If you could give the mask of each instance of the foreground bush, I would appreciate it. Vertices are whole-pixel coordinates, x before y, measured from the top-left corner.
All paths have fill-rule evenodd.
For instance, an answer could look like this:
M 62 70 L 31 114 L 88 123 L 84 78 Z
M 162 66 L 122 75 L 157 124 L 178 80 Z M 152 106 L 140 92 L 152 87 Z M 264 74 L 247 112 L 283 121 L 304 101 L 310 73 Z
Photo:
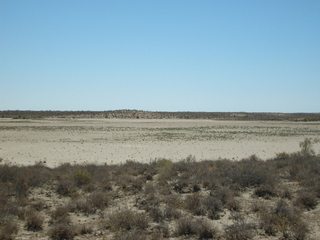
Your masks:
M 51 239 L 56 240 L 72 240 L 76 234 L 76 233 L 73 226 L 67 225 L 63 223 L 56 223 L 50 229 L 48 234 Z
M 13 240 L 15 239 L 13 235 L 18 233 L 18 226 L 16 222 L 11 219 L 0 225 L 0 240 Z
M 31 210 L 27 212 L 26 221 L 26 225 L 25 225 L 27 230 L 30 231 L 39 231 L 43 229 L 44 218 L 40 215 L 41 214 L 32 210 Z
M 264 211 L 260 213 L 260 217 L 262 222 L 262 226 L 265 231 L 268 235 L 274 236 L 278 233 L 280 233 L 283 239 L 306 239 L 308 231 L 307 224 L 303 222 L 301 212 L 297 209 L 289 206 L 284 200 L 280 200 L 277 204 L 274 209 L 269 212 L 264 212 Z
M 139 213 L 131 210 L 125 209 L 124 210 L 120 210 L 108 215 L 108 219 L 107 223 L 109 228 L 110 227 L 111 231 L 122 231 L 134 229 L 146 229 L 149 225 L 149 220 L 146 214 L 144 213 Z

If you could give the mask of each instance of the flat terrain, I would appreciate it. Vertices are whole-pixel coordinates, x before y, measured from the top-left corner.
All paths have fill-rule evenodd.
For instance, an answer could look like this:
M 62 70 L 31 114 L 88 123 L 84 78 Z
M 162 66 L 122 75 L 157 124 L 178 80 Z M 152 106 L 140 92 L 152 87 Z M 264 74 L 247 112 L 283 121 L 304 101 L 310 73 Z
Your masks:
M 185 119 L 105 119 L 101 118 L 91 119 L 55 118 L 41 119 L 21 119 L 1 118 L 0 122 L 1 138 L 0 155 L 5 161 L 25 165 L 31 165 L 39 161 L 45 161 L 48 167 L 54 167 L 67 162 L 80 164 L 85 162 L 115 164 L 133 160 L 146 163 L 158 158 L 165 158 L 175 161 L 185 158 L 190 154 L 195 156 L 196 160 L 215 160 L 221 158 L 227 158 L 233 160 L 238 160 L 248 157 L 253 154 L 264 160 L 274 157 L 276 153 L 283 152 L 292 153 L 300 150 L 299 143 L 307 137 L 315 138 L 320 136 L 320 122 L 259 121 L 240 121 Z M 320 143 L 313 145 L 316 154 L 320 154 Z

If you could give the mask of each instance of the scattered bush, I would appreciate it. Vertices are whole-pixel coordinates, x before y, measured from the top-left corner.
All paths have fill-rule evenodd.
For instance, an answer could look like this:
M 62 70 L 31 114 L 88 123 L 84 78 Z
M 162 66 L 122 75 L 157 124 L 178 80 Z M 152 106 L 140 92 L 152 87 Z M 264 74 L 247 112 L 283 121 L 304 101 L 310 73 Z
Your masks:
M 273 187 L 269 185 L 262 185 L 260 186 L 253 191 L 255 192 L 253 192 L 255 196 L 259 197 L 268 198 L 277 196 L 277 194 L 274 187 Z
M 51 239 L 56 240 L 72 240 L 76 234 L 75 230 L 74 232 L 74 227 L 68 224 L 62 223 L 55 223 L 51 228 L 48 234 Z
M 197 233 L 197 230 L 194 224 L 193 223 L 192 218 L 188 217 L 183 217 L 179 219 L 178 218 L 176 225 L 175 235 L 178 236 L 183 236 L 192 235 Z
M 94 214 L 96 212 L 96 208 L 93 205 L 91 201 L 86 198 L 83 197 L 81 198 L 76 199 L 71 202 L 70 203 L 70 210 L 73 212 L 81 212 L 87 215 L 92 214 Z
M 73 181 L 69 179 L 61 179 L 58 184 L 57 189 L 57 193 L 63 196 L 72 196 L 72 194 L 74 194 L 76 190 L 74 181 Z
M 196 193 L 186 196 L 184 203 L 185 204 L 185 208 L 195 215 L 202 215 L 204 214 L 204 210 L 201 203 L 202 198 L 200 194 Z
M 62 223 L 63 222 L 67 222 L 68 223 L 71 221 L 67 221 L 65 220 L 68 216 L 68 213 L 71 212 L 72 209 L 71 209 L 70 205 L 67 205 L 63 206 L 58 206 L 55 211 L 54 210 L 51 214 L 51 216 L 54 221 L 61 222 L 61 220 L 59 219 L 63 219 Z
M 18 228 L 19 230 L 17 223 L 12 219 L 8 219 L 6 222 L 1 225 L 0 226 L 0 240 L 14 240 L 13 234 L 14 234 L 18 233 Z
M 315 192 L 309 190 L 298 191 L 297 197 L 294 202 L 295 205 L 298 206 L 308 209 L 308 210 L 313 209 L 317 206 L 318 202 L 317 195 Z
M 165 219 L 166 216 L 165 215 L 164 211 L 162 211 L 162 210 L 159 206 L 156 206 L 148 208 L 146 210 L 149 214 L 149 215 L 153 220 L 155 222 L 159 223 L 163 223 Z
M 245 240 L 252 239 L 254 235 L 255 226 L 251 224 L 247 223 L 244 222 L 244 221 L 240 221 L 225 227 L 224 232 L 225 230 L 224 239 L 229 240 Z
M 90 234 L 93 232 L 93 228 L 92 227 L 87 225 L 88 224 L 82 224 L 84 225 L 79 226 L 79 231 L 78 231 L 81 235 Z
M 309 156 L 314 155 L 315 153 L 312 147 L 313 143 L 313 139 L 311 138 L 305 138 L 304 141 L 300 142 L 299 145 L 301 149 L 301 151 L 300 151 L 302 155 Z
M 196 232 L 199 236 L 199 239 L 209 239 L 216 238 L 218 234 L 218 230 L 212 226 L 209 222 L 203 219 L 198 219 L 193 222 L 194 226 L 195 226 Z
M 85 169 L 79 169 L 81 168 L 77 169 L 74 175 L 74 179 L 76 184 L 79 186 L 81 186 L 89 183 L 91 179 L 91 174 Z
M 44 219 L 40 214 L 39 212 L 36 212 L 32 210 L 31 209 L 28 213 L 27 211 L 26 219 L 26 223 L 25 225 L 27 230 L 30 231 L 36 232 L 37 231 L 41 231 L 43 228 Z
M 37 211 L 41 211 L 45 209 L 46 207 L 45 202 L 39 199 L 37 200 L 33 203 L 32 202 L 31 207 Z
M 256 225 L 251 223 L 248 223 L 245 219 L 245 215 L 241 213 L 233 212 L 232 211 L 230 218 L 233 222 L 233 224 L 224 227 L 224 238 L 228 240 L 243 240 L 252 239 L 255 234 Z
M 144 194 L 148 197 L 150 198 L 154 198 L 157 193 L 158 193 L 157 189 L 153 183 L 147 183 L 145 186 L 144 190 Z
M 166 225 L 160 224 L 162 225 L 156 225 L 153 230 L 153 232 L 151 236 L 151 240 L 159 240 L 165 238 L 169 238 L 170 236 L 170 232 L 168 226 Z
M 169 160 L 165 159 L 162 159 L 158 161 L 156 165 L 156 169 L 157 171 L 160 175 L 161 180 L 167 180 L 171 177 L 172 171 L 173 162 Z
M 282 153 L 277 153 L 276 155 L 276 159 L 283 160 L 287 159 L 291 156 L 289 154 L 285 152 L 280 152 Z
M 223 205 L 220 199 L 215 197 L 211 195 L 209 195 L 204 199 L 202 203 L 203 203 L 204 210 L 205 210 L 209 219 L 218 219 L 220 218 L 219 214 L 222 210 L 223 209 Z
M 175 219 L 179 219 L 181 217 L 181 213 L 178 209 L 171 205 L 167 205 L 164 210 L 164 214 L 165 218 L 169 219 L 170 220 Z
M 93 193 L 92 193 L 89 198 L 89 200 L 93 206 L 94 207 L 100 210 L 103 210 L 109 205 L 110 201 L 110 197 L 108 193 L 100 191 L 98 191 Z
M 108 218 L 108 226 L 109 224 L 111 230 L 114 231 L 126 230 L 137 229 L 145 229 L 148 227 L 149 223 L 148 216 L 144 213 L 139 213 L 129 210 L 120 210 L 109 215 Z
M 289 206 L 284 200 L 280 200 L 272 211 L 268 212 L 263 211 L 259 213 L 260 218 L 262 222 L 262 226 L 266 234 L 274 236 L 278 233 L 280 233 L 283 239 L 305 239 L 308 232 L 307 225 L 303 221 L 300 212 L 296 209 Z

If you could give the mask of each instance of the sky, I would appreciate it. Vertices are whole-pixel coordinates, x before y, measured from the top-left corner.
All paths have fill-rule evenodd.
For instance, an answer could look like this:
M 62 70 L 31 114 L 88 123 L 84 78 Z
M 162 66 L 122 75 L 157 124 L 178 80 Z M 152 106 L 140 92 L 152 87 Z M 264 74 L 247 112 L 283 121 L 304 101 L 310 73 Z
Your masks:
M 320 0 L 141 0 L 67 0 L 0 0 L 0 110 L 86 110 L 97 111 L 127 109 L 133 109 L 149 111 L 194 111 L 217 112 L 320 112 Z

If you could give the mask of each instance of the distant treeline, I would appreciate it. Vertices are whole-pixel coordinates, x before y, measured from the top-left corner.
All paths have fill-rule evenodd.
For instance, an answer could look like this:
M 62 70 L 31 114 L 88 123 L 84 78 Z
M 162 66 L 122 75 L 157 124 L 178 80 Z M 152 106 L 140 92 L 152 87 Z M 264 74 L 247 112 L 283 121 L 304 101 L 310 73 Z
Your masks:
M 157 112 L 137 110 L 125 110 L 103 111 L 17 111 L 13 111 L 0 111 L 1 118 L 26 119 L 49 118 L 105 118 L 110 119 L 114 118 L 127 119 L 201 119 L 224 120 L 257 120 L 290 121 L 320 121 L 320 113 L 259 113 L 237 112 Z

